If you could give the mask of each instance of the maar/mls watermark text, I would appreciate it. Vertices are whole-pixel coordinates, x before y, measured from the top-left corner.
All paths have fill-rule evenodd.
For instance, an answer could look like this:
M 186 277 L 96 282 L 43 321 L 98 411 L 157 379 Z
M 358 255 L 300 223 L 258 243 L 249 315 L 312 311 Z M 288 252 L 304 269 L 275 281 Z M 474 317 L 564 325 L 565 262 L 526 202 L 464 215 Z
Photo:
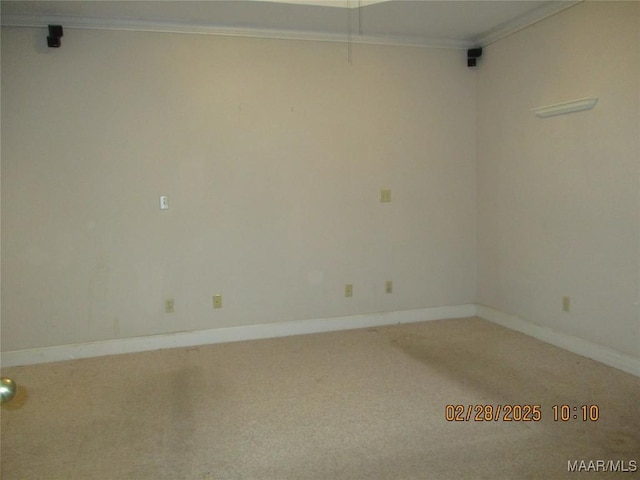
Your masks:
M 567 466 L 568 472 L 611 472 L 630 473 L 637 472 L 638 468 L 636 460 L 607 460 L 600 459 L 596 460 L 569 460 Z

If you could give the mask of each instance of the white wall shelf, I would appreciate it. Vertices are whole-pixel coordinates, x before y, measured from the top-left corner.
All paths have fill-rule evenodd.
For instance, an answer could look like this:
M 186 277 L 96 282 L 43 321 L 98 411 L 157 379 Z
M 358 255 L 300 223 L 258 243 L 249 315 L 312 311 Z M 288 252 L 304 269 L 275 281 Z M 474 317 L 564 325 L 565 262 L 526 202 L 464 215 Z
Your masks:
M 533 112 L 539 117 L 543 118 L 592 109 L 596 104 L 599 98 L 595 97 L 591 97 L 589 98 L 584 98 L 576 100 L 532 109 Z

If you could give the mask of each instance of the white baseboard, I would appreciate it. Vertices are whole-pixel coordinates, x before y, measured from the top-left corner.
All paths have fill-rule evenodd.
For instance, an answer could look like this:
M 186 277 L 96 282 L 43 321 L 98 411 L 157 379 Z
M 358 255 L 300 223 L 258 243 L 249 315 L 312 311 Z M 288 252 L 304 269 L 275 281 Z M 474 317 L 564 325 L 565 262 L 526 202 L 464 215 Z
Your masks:
M 516 316 L 505 313 L 486 306 L 476 305 L 477 316 L 484 319 L 513 330 L 526 334 L 542 341 L 594 360 L 636 376 L 640 376 L 640 359 L 629 356 L 576 337 L 556 332 L 550 329 L 527 322 Z
M 239 341 L 362 328 L 436 320 L 477 316 L 502 326 L 519 332 L 634 375 L 640 376 L 640 359 L 623 354 L 579 338 L 555 332 L 547 328 L 529 323 L 518 317 L 481 305 L 467 305 L 427 308 L 422 309 L 305 320 L 213 329 L 102 341 L 2 352 L 1 363 L 3 367 L 17 366 L 127 353 Z
M 443 319 L 471 317 L 476 315 L 476 306 L 471 305 L 452 306 L 338 317 L 222 328 L 102 341 L 2 352 L 1 363 L 3 367 L 17 366 L 127 353 L 239 341 L 343 330 Z

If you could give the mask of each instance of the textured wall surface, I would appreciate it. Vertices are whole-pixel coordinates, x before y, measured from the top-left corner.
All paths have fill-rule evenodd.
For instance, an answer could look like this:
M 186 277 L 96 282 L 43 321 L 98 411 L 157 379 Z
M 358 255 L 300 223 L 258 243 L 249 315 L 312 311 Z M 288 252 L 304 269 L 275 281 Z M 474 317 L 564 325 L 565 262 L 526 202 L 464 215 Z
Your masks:
M 585 2 L 487 47 L 478 74 L 478 301 L 483 304 L 561 333 L 571 335 L 634 357 L 640 357 L 639 280 L 640 160 L 640 5 L 636 2 Z M 593 110 L 540 119 L 530 109 L 593 96 L 599 99 Z M 570 297 L 570 312 L 563 311 L 563 296 Z
M 171 332 L 474 303 L 476 290 L 475 73 L 465 67 L 464 52 L 453 50 L 354 45 L 351 65 L 344 44 L 97 30 L 66 30 L 62 49 L 47 49 L 41 29 L 2 29 L 2 349 L 12 350 Z M 392 203 L 379 203 L 382 188 L 392 189 Z M 212 309 L 212 295 L 223 294 L 223 309 Z M 159 195 L 168 195 L 170 210 L 159 210 Z M 346 283 L 353 284 L 354 298 L 343 297 Z M 174 313 L 165 313 L 165 300 L 174 299 Z M 385 295 L 386 280 L 394 281 L 394 293 Z

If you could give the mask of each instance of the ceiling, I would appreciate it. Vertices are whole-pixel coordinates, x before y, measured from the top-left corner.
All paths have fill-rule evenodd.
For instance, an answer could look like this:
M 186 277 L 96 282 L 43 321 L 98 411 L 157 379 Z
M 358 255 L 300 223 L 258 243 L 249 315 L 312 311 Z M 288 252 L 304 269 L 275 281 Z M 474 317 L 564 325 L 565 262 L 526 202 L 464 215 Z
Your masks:
M 335 41 L 351 41 L 357 43 L 377 43 L 462 48 L 487 45 L 496 40 L 578 3 L 573 0 L 447 0 L 443 1 L 425 0 L 412 1 L 404 0 L 223 0 L 199 1 L 182 0 L 170 1 L 108 1 L 98 0 L 68 1 L 48 0 L 44 1 L 2 0 L 0 4 L 0 19 L 3 26 L 16 26 L 43 27 L 49 24 L 59 24 L 66 28 L 102 28 L 195 33 Z

